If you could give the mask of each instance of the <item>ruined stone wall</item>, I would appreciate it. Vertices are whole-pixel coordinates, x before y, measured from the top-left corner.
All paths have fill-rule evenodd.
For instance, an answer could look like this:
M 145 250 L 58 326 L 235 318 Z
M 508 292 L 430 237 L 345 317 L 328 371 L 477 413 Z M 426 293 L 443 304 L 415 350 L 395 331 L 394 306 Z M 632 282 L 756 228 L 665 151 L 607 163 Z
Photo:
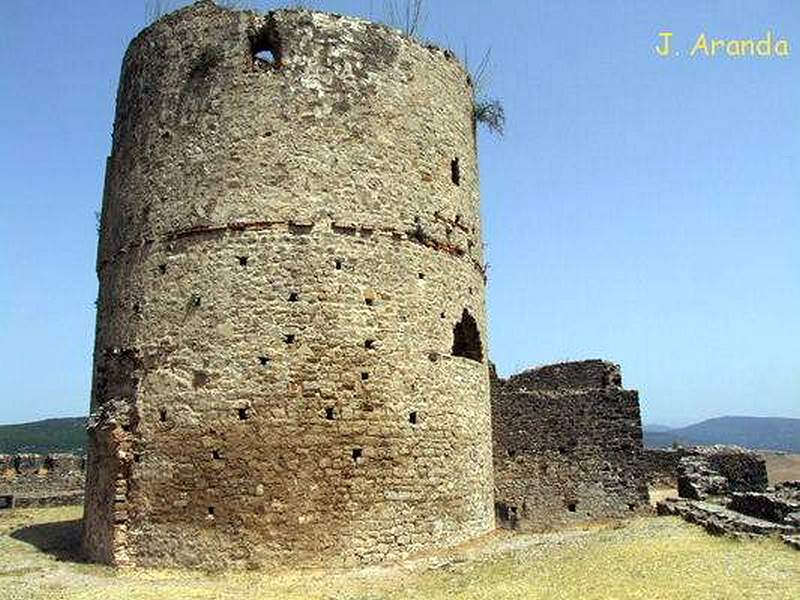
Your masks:
M 266 15 L 223 9 L 205 1 L 156 21 L 130 44 L 122 68 L 112 153 L 108 161 L 98 257 L 99 294 L 84 544 L 91 559 L 113 563 L 222 566 L 277 561 L 332 564 L 382 560 L 465 540 L 493 528 L 491 442 L 479 192 L 471 88 L 466 72 L 450 53 L 420 45 L 392 30 L 359 20 L 302 10 L 277 11 Z
M 548 366 L 524 372 L 507 380 L 492 377 L 492 410 L 497 518 L 507 527 L 531 530 L 545 530 L 585 521 L 621 517 L 645 508 L 648 502 L 648 493 L 641 466 L 642 435 L 637 391 L 623 390 L 619 366 L 602 361 L 585 361 Z
M 680 459 L 690 454 L 690 449 L 680 447 L 667 449 L 661 448 L 644 448 L 642 455 L 643 470 L 648 483 L 652 485 L 666 485 L 675 487 L 676 483 L 678 470 Z
M 84 486 L 85 459 L 83 457 L 64 453 L 46 455 L 34 454 L 0 455 L 0 496 L 14 498 L 14 505 L 19 506 L 42 505 L 50 505 L 68 502 L 80 502 Z M 7 507 L 12 507 L 10 502 Z
M 694 499 L 704 499 L 708 496 L 724 495 L 730 492 L 765 491 L 768 485 L 768 476 L 765 458 L 757 452 L 736 446 L 714 445 L 716 446 L 700 446 L 687 449 L 686 455 L 679 460 L 677 472 L 677 487 L 679 496 Z
M 676 486 L 681 469 L 681 460 L 688 457 L 694 459 L 690 463 L 699 461 L 720 476 L 726 478 L 725 488 L 733 491 L 764 490 L 768 483 L 766 462 L 763 456 L 754 451 L 736 446 L 715 445 L 715 446 L 680 447 L 665 449 L 659 448 L 647 448 L 643 450 L 642 463 L 647 481 L 651 484 Z

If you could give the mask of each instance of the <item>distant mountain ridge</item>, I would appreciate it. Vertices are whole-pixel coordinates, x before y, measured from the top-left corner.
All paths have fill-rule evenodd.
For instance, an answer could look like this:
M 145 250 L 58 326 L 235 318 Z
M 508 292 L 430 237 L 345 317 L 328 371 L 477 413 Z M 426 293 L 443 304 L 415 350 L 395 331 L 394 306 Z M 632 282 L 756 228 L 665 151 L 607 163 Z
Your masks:
M 0 425 L 0 453 L 6 454 L 25 453 L 38 453 L 42 454 L 60 452 L 68 452 L 81 454 L 85 453 L 86 445 L 86 432 L 85 428 L 87 419 L 82 417 L 48 419 L 29 423 L 6 425 Z
M 736 445 L 752 448 L 770 450 L 781 450 L 791 452 L 800 452 L 800 419 L 792 418 L 765 417 L 724 416 L 710 419 L 684 427 L 664 431 L 659 427 L 655 430 L 645 426 L 644 431 L 644 441 L 646 447 L 667 447 L 677 443 L 683 445 L 704 445 L 721 444 Z

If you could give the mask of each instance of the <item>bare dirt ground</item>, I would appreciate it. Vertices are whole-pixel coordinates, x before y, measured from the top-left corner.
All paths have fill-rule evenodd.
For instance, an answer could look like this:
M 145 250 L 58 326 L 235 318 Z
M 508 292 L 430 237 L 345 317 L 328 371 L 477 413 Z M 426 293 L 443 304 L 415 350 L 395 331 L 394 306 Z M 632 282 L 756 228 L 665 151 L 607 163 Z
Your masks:
M 769 482 L 771 486 L 778 482 L 789 480 L 800 480 L 800 454 L 762 452 L 766 459 Z
M 501 531 L 450 551 L 384 566 L 349 570 L 297 570 L 245 571 L 217 574 L 180 570 L 113 569 L 79 562 L 77 547 L 81 513 L 80 507 L 0 512 L 0 597 L 4 600 L 98 600 L 271 599 L 302 600 L 453 599 L 578 599 L 756 598 L 800 598 L 800 553 L 775 540 L 741 541 L 709 536 L 701 529 L 670 517 L 638 517 L 626 523 L 550 534 L 517 534 Z

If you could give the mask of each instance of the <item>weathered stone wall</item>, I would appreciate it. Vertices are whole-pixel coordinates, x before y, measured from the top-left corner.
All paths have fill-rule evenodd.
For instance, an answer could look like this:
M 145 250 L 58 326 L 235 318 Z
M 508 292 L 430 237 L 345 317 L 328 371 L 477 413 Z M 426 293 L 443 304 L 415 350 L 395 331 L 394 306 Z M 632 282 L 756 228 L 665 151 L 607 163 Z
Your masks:
M 716 445 L 707 447 L 699 446 L 686 450 L 687 454 L 679 460 L 677 472 L 677 485 L 679 496 L 694 499 L 703 499 L 709 496 L 715 496 L 735 492 L 755 491 L 760 492 L 766 490 L 768 483 L 766 462 L 763 456 L 754 451 L 735 446 Z
M 160 19 L 131 42 L 122 68 L 112 153 L 108 160 L 98 259 L 100 285 L 90 439 L 85 544 L 91 559 L 113 563 L 220 566 L 285 560 L 324 564 L 379 561 L 465 540 L 494 527 L 484 282 L 472 93 L 466 72 L 450 53 L 422 46 L 395 31 L 359 20 L 302 10 L 275 11 L 267 15 L 225 9 L 203 2 Z
M 690 454 L 691 450 L 682 447 L 665 449 L 659 448 L 644 448 L 642 454 L 642 461 L 644 473 L 649 484 L 654 485 L 665 485 L 674 486 L 676 485 L 679 462 L 681 458 Z
M 732 446 L 717 445 L 717 446 L 678 447 L 666 449 L 656 448 L 645 448 L 642 456 L 643 468 L 648 482 L 652 485 L 666 485 L 675 486 L 681 471 L 681 460 L 687 457 L 694 457 L 721 476 L 730 481 L 725 483 L 726 491 L 764 490 L 768 484 L 765 458 L 756 452 L 743 448 Z
M 50 505 L 68 502 L 80 502 L 84 485 L 85 458 L 79 456 L 63 453 L 44 455 L 34 454 L 0 455 L 0 497 L 14 497 L 14 506 L 42 505 Z
M 710 447 L 699 447 L 694 450 L 705 458 L 714 470 L 727 479 L 729 490 L 733 492 L 740 491 L 765 491 L 768 485 L 768 473 L 764 456 L 748 449 L 730 446 L 712 446 Z
M 522 529 L 543 530 L 588 520 L 621 517 L 648 506 L 648 493 L 641 467 L 642 435 L 637 391 L 622 390 L 619 366 L 601 361 L 584 361 L 534 369 L 504 380 L 492 377 L 492 409 L 496 505 L 499 519 L 505 526 Z

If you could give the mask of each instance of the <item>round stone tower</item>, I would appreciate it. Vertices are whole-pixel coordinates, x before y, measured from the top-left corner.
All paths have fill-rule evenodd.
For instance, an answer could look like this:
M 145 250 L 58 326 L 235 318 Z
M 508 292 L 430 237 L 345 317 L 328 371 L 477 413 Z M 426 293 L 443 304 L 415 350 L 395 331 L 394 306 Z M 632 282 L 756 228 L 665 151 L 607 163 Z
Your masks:
M 265 15 L 222 8 L 205 0 L 158 20 L 132 42 L 125 56 L 118 95 L 112 154 L 108 160 L 98 257 L 99 291 L 84 543 L 90 559 L 116 564 L 213 566 L 272 563 L 333 564 L 381 561 L 463 541 L 493 528 L 492 469 L 483 266 L 472 91 L 468 75 L 450 52 L 422 45 L 394 30 L 361 20 L 305 10 L 280 10 Z

